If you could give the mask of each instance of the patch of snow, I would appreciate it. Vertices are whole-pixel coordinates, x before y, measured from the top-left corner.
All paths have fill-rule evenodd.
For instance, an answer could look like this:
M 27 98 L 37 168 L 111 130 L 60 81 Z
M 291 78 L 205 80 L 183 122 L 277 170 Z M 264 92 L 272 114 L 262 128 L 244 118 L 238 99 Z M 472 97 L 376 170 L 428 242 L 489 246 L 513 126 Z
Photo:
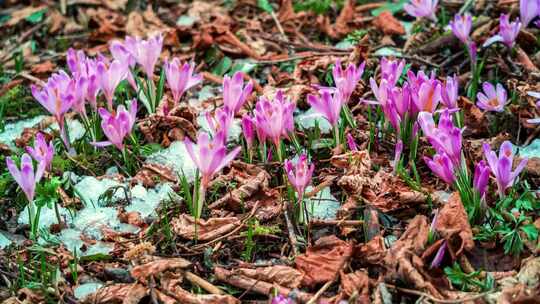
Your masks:
M 83 137 L 86 131 L 84 127 L 80 121 L 76 119 L 71 119 L 73 120 L 67 120 L 67 127 L 69 138 L 70 143 L 73 143 Z M 60 131 L 59 130 L 58 122 L 57 124 L 56 122 L 49 126 L 48 130 Z
M 327 134 L 331 133 L 332 127 L 330 123 L 323 117 L 323 115 L 317 112 L 312 108 L 300 114 L 295 117 L 295 122 L 304 130 L 314 129 L 317 122 L 322 134 Z
M 161 201 L 162 201 L 170 197 L 174 192 L 169 184 L 160 184 L 155 187 L 155 189 L 147 189 L 142 186 L 138 184 L 131 189 L 132 199 L 131 204 L 124 209 L 128 212 L 132 212 L 134 211 L 139 213 L 143 219 L 157 216 L 155 211 Z
M 0 133 L 0 143 L 4 143 L 10 147 L 14 147 L 14 140 L 20 137 L 25 128 L 30 128 L 34 126 L 43 120 L 46 116 L 41 115 L 32 118 L 21 120 L 11 123 L 6 124 L 3 132 Z
M 148 156 L 146 162 L 152 164 L 158 164 L 166 166 L 172 169 L 175 174 L 179 176 L 185 175 L 189 183 L 194 181 L 197 168 L 191 159 L 187 151 L 184 143 L 179 141 L 175 141 L 167 148 L 159 151 Z
M 114 180 L 108 179 L 107 178 L 99 180 L 94 177 L 90 176 L 86 176 L 79 181 L 74 187 L 75 193 L 81 200 L 86 207 L 96 207 L 100 205 L 99 199 L 105 192 L 111 188 L 116 187 L 122 186 L 122 184 Z M 118 188 L 115 192 L 113 196 L 113 201 L 119 200 L 125 197 L 122 189 Z
M 56 215 L 54 208 L 49 208 L 45 206 L 41 208 L 38 225 L 39 230 L 43 228 L 48 229 L 52 225 L 58 223 Z M 17 221 L 19 225 L 29 225 L 28 210 L 28 203 L 20 214 Z M 67 209 L 60 206 L 58 206 L 59 212 L 62 219 L 67 224 L 71 223 L 72 219 L 71 215 Z M 35 211 L 36 209 L 35 205 L 34 207 Z
M 105 286 L 101 283 L 97 282 L 88 282 L 90 283 L 85 283 L 80 285 L 76 287 L 74 291 L 74 295 L 77 299 L 82 300 L 89 295 L 94 293 L 103 286 Z

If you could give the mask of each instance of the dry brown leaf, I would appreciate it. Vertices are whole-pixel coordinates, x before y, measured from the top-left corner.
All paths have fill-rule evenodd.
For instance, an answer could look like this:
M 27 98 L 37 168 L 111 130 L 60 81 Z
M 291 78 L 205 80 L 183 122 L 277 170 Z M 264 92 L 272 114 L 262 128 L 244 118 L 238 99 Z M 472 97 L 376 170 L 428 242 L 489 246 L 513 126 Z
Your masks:
M 403 26 L 400 21 L 396 19 L 390 11 L 385 10 L 373 20 L 373 25 L 380 29 L 384 34 L 391 35 L 405 35 L 405 30 Z
M 38 64 L 32 65 L 31 70 L 32 74 L 43 74 L 52 72 L 56 67 L 56 64 L 52 62 L 49 60 L 43 62 Z
M 120 283 L 107 286 L 103 287 L 99 289 L 94 293 L 87 296 L 82 302 L 89 304 L 97 304 L 104 303 L 102 304 L 121 303 L 133 303 L 131 304 L 139 303 L 140 300 L 148 294 L 148 288 L 142 285 L 137 283 L 133 284 L 128 284 Z
M 182 258 L 161 258 L 143 265 L 135 266 L 131 271 L 131 275 L 136 279 L 142 282 L 145 282 L 147 277 L 155 275 L 162 273 L 167 270 L 171 269 L 182 268 L 188 268 L 192 263 Z
M 386 248 L 384 242 L 384 238 L 379 235 L 370 240 L 370 241 L 355 248 L 355 252 L 354 254 L 356 258 L 367 263 L 372 264 L 382 264 L 384 258 L 386 254 Z
M 169 182 L 176 183 L 177 179 L 172 169 L 166 166 L 160 164 L 154 163 L 145 163 L 142 167 L 132 179 L 131 184 L 134 185 L 140 183 L 145 187 L 154 187 L 159 182 Z
M 369 277 L 365 271 L 358 270 L 357 272 L 345 274 L 342 270 L 340 273 L 341 281 L 341 291 L 346 297 L 344 298 L 348 299 L 351 295 L 356 294 L 357 296 L 355 303 L 369 303 Z
M 439 213 L 436 221 L 435 230 L 444 238 L 448 241 L 449 245 L 458 243 L 458 249 L 454 251 L 457 257 L 464 250 L 470 250 L 474 247 L 473 234 L 468 219 L 467 214 L 464 208 L 458 193 L 454 191 L 447 202 L 443 207 Z
M 334 27 L 335 32 L 334 33 L 335 36 L 332 38 L 340 38 L 348 34 L 351 30 L 348 24 L 350 22 L 354 19 L 356 0 L 346 0 L 340 14 L 337 18 Z
M 305 274 L 301 285 L 308 287 L 313 287 L 317 284 L 321 283 L 325 283 L 334 279 L 344 265 L 349 259 L 352 253 L 352 245 L 344 241 L 339 239 L 335 236 L 331 235 L 322 238 L 317 241 L 314 246 L 308 248 L 305 254 L 296 257 L 295 262 L 297 268 Z
M 11 14 L 11 18 L 3 25 L 9 27 L 16 25 L 21 21 L 33 14 L 42 10 L 46 9 L 48 7 L 45 5 L 41 5 L 39 6 L 27 6 L 21 9 L 16 10 Z
M 159 143 L 165 147 L 167 147 L 174 141 L 183 141 L 187 135 L 191 138 L 196 138 L 197 129 L 196 127 L 195 116 L 189 108 L 184 105 L 180 105 L 170 111 L 169 115 L 165 115 L 153 114 L 142 120 L 138 124 L 139 128 L 148 142 Z
M 186 214 L 181 214 L 179 217 L 172 220 L 171 225 L 174 232 L 184 238 L 192 240 L 196 238 L 202 241 L 209 241 L 227 233 L 238 227 L 240 220 L 234 217 L 211 218 L 207 220 L 199 220 L 196 228 L 194 218 Z
M 291 267 L 282 265 L 275 265 L 275 266 L 251 268 L 239 268 L 236 273 L 255 279 L 262 281 L 273 283 L 289 288 L 293 289 L 299 287 L 301 283 L 303 278 L 303 274 L 299 271 Z
M 425 249 L 426 244 L 427 244 L 430 226 L 426 217 L 422 215 L 418 215 L 412 219 L 408 225 L 406 230 L 401 236 L 399 240 L 394 243 L 390 249 L 392 252 L 401 248 L 405 248 L 413 252 L 418 255 L 422 253 Z

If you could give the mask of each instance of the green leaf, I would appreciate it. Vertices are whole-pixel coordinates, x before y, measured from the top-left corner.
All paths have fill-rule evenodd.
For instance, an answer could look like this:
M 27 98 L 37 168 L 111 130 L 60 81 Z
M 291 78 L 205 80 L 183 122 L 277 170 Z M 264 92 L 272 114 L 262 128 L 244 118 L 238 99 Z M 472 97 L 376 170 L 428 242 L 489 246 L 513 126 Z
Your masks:
M 213 74 L 220 76 L 222 76 L 230 70 L 232 66 L 232 62 L 231 58 L 227 57 L 223 57 L 221 61 L 217 64 L 212 71 Z
M 406 0 L 401 0 L 396 3 L 391 2 L 371 11 L 372 16 L 377 16 L 381 14 L 382 12 L 387 10 L 394 14 L 402 10 L 403 10 L 404 5 L 409 1 Z
M 521 229 L 526 235 L 529 240 L 533 241 L 537 239 L 538 237 L 538 230 L 533 224 L 529 224 L 521 227 Z
M 41 22 L 43 19 L 44 15 L 47 11 L 47 9 L 43 9 L 43 10 L 38 11 L 25 18 L 25 20 L 31 23 L 35 23 L 34 24 Z
M 273 9 L 271 5 L 268 0 L 257 0 L 257 3 L 259 7 L 260 8 L 266 12 L 270 14 L 273 12 Z

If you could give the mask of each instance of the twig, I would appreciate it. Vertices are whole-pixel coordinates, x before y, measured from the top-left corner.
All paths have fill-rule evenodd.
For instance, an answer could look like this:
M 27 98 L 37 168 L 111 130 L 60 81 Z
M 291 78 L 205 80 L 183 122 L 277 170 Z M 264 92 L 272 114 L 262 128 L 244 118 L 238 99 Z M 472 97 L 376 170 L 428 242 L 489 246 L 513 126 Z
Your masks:
M 185 274 L 185 278 L 190 281 L 190 282 L 199 286 L 205 290 L 212 294 L 216 294 L 221 295 L 225 293 L 220 289 L 214 285 L 189 271 L 187 271 L 183 274 Z
M 331 285 L 334 281 L 335 280 L 331 280 L 327 282 L 313 295 L 313 297 L 305 304 L 314 304 L 317 300 Z
M 364 224 L 364 220 L 322 220 L 314 219 L 310 221 L 310 225 L 315 226 L 329 226 L 333 225 L 342 226 L 359 226 Z
M 424 297 L 432 301 L 437 303 L 450 304 L 454 304 L 467 302 L 482 298 L 489 294 L 493 293 L 493 291 L 489 291 L 471 296 L 458 299 L 451 300 L 447 299 L 440 299 L 436 298 L 431 295 L 421 291 L 410 289 L 399 287 L 389 284 L 385 284 L 387 287 L 406 293 Z
M 282 26 L 274 11 L 272 10 L 270 14 L 274 21 L 278 29 L 278 30 L 283 37 L 285 41 L 289 41 L 288 37 L 287 36 L 284 31 Z

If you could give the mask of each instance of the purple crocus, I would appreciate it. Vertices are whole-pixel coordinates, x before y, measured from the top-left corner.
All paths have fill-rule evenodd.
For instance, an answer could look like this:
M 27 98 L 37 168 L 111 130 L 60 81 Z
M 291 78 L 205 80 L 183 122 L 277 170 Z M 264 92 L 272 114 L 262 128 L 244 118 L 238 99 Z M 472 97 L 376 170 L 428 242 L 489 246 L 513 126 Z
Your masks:
M 208 124 L 213 134 L 217 134 L 217 133 L 221 132 L 225 135 L 223 139 L 225 140 L 224 143 L 225 145 L 227 138 L 228 134 L 234 119 L 232 112 L 225 106 L 220 108 L 218 108 L 212 116 L 211 112 L 206 112 L 205 117 Z
M 428 166 L 437 176 L 450 185 L 451 185 L 455 182 L 456 178 L 454 174 L 454 166 L 451 160 L 446 153 L 442 152 L 443 153 L 438 153 L 433 156 L 433 160 L 428 157 L 424 157 L 424 160 Z
M 323 116 L 333 127 L 337 126 L 343 104 L 345 103 L 345 99 L 340 90 L 335 90 L 334 91 L 323 89 L 319 91 L 320 96 L 309 94 L 307 96 L 307 100 L 311 107 L 317 112 L 323 115 Z
M 43 134 L 38 132 L 34 140 L 34 147 L 28 146 L 24 149 L 38 162 L 43 162 L 45 167 L 49 170 L 51 169 L 52 161 L 55 151 L 52 140 L 48 143 L 47 143 Z
M 6 157 L 6 164 L 9 171 L 13 178 L 24 192 L 29 203 L 33 202 L 35 193 L 35 189 L 36 185 L 40 180 L 43 175 L 46 166 L 45 162 L 38 162 L 35 172 L 32 159 L 27 153 L 22 154 L 20 170 L 19 169 L 14 162 L 11 157 Z
M 496 42 L 502 42 L 510 48 L 512 48 L 519 33 L 521 28 L 521 23 L 517 17 L 514 21 L 510 23 L 509 16 L 508 14 L 501 14 L 500 18 L 499 33 L 490 38 L 486 40 L 483 46 L 486 47 Z
M 425 136 L 426 136 L 433 147 L 439 154 L 443 154 L 451 160 L 454 166 L 461 166 L 462 133 L 463 130 L 454 125 L 449 111 L 446 110 L 442 112 L 438 125 L 436 127 L 433 118 L 433 114 L 428 112 L 421 112 L 418 116 L 418 122 Z
M 414 107 L 413 107 L 417 112 L 424 111 L 434 113 L 439 103 L 442 99 L 441 93 L 442 89 L 442 85 L 439 81 L 434 79 L 430 79 L 420 84 L 417 94 L 412 94 L 412 98 Z
M 127 73 L 126 77 L 129 83 L 133 89 L 137 91 L 138 87 L 134 77 L 130 70 L 133 69 L 136 64 L 136 60 L 135 58 L 128 48 L 125 43 L 117 40 L 115 40 L 110 44 L 109 49 L 114 59 L 120 61 L 122 65 L 130 69 Z
M 137 101 L 133 99 L 130 106 L 129 111 L 122 105 L 119 106 L 116 112 L 109 113 L 106 109 L 102 108 L 98 111 L 102 119 L 101 126 L 104 133 L 109 140 L 108 141 L 96 142 L 92 144 L 99 147 L 102 147 L 112 145 L 116 146 L 119 150 L 124 150 L 124 143 L 123 145 L 124 138 L 130 134 L 136 120 L 137 106 Z
M 241 121 L 242 129 L 244 137 L 246 141 L 247 147 L 250 150 L 253 145 L 253 144 L 255 137 L 255 124 L 253 120 L 249 115 L 245 114 L 244 114 Z
M 307 157 L 304 153 L 299 156 L 297 161 L 293 165 L 293 162 L 287 159 L 284 163 L 284 167 L 287 174 L 288 179 L 291 184 L 295 189 L 298 195 L 298 198 L 300 202 L 302 201 L 305 189 L 311 182 L 312 176 L 314 169 L 314 164 L 309 164 Z
M 75 107 L 78 112 L 82 111 L 81 106 L 82 101 L 80 98 L 82 97 L 89 102 L 93 109 L 97 111 L 97 96 L 100 90 L 100 86 L 97 68 L 98 61 L 87 57 L 82 50 L 76 51 L 70 48 L 67 53 L 67 63 L 73 77 L 78 81 L 85 82 L 77 84 L 78 91 L 78 95 L 75 102 L 76 103 Z
M 335 86 L 342 95 L 344 102 L 347 102 L 350 98 L 362 76 L 364 71 L 365 66 L 365 62 L 363 62 L 358 66 L 353 65 L 355 64 L 350 63 L 344 71 L 342 68 L 340 60 L 337 60 L 333 68 L 332 73 Z
M 353 137 L 350 133 L 347 133 L 346 137 L 347 143 L 349 150 L 353 151 L 357 151 L 359 150 L 354 138 Z
M 185 92 L 202 81 L 202 75 L 198 74 L 194 74 L 195 67 L 194 63 L 187 63 L 182 64 L 178 58 L 173 58 L 173 61 L 165 61 L 164 67 L 167 83 L 172 93 L 173 97 L 174 105 L 176 106 Z
M 146 75 L 149 80 L 153 78 L 155 66 L 158 60 L 162 50 L 163 44 L 163 36 L 159 34 L 144 40 L 139 37 L 135 37 L 127 36 L 125 40 L 125 44 L 127 48 L 135 59 L 137 63 L 141 66 Z
M 476 65 L 478 48 L 475 42 L 474 41 L 470 41 L 467 45 L 467 52 L 468 50 L 470 60 L 473 65 Z
M 476 189 L 480 195 L 480 197 L 484 197 L 486 193 L 488 185 L 490 172 L 491 172 L 489 166 L 487 166 L 484 160 L 481 160 L 480 162 L 476 164 L 475 169 L 473 181 L 473 185 L 474 189 Z
M 452 32 L 459 40 L 465 44 L 467 44 L 470 38 L 470 34 L 472 27 L 472 17 L 468 12 L 463 15 L 456 14 L 454 17 L 454 20 L 449 22 Z
M 446 250 L 447 250 L 447 242 L 448 241 L 444 240 L 441 245 L 437 251 L 437 252 L 431 263 L 430 268 L 438 268 L 441 264 L 444 258 Z
M 400 78 L 406 63 L 405 60 L 389 60 L 384 57 L 380 60 L 381 74 L 381 80 L 385 79 L 389 87 L 394 87 L 397 83 Z
M 482 88 L 483 86 L 483 92 L 479 92 L 477 95 L 477 106 L 483 110 L 488 111 L 503 112 L 505 106 L 508 102 L 507 97 L 507 92 L 501 84 L 497 84 L 495 88 L 492 84 L 488 82 L 484 82 Z
M 270 138 L 276 148 L 278 155 L 280 154 L 280 142 L 282 138 L 289 138 L 289 133 L 293 132 L 294 130 L 293 112 L 295 108 L 295 104 L 288 99 L 281 90 L 278 90 L 273 100 L 272 101 L 263 96 L 259 98 L 254 111 L 255 120 L 257 129 L 260 129 L 260 134 L 264 134 L 264 137 Z
M 234 114 L 238 113 L 241 108 L 251 94 L 253 89 L 253 84 L 251 80 L 244 86 L 244 72 L 239 71 L 234 74 L 232 78 L 226 75 L 223 80 L 223 101 L 224 105 L 228 107 Z
M 437 21 L 436 12 L 437 8 L 438 0 L 411 0 L 409 3 L 405 4 L 404 8 L 407 13 L 413 17 L 422 18 L 424 17 L 432 20 L 435 22 Z
M 458 79 L 456 75 L 452 77 L 448 76 L 444 85 L 441 92 L 441 98 L 442 96 L 441 102 L 447 109 L 452 110 L 459 108 L 457 102 L 459 95 L 458 91 L 459 89 L 459 84 Z
M 74 90 L 74 81 L 63 71 L 59 71 L 61 72 L 51 75 L 44 87 L 40 89 L 34 85 L 31 86 L 32 95 L 38 102 L 54 116 L 59 126 L 62 139 L 66 147 L 69 148 L 69 142 L 67 138 L 67 135 L 64 124 L 64 114 L 71 109 L 75 101 L 75 98 L 73 94 Z
M 222 132 L 218 132 L 211 140 L 206 132 L 199 132 L 197 138 L 197 144 L 194 144 L 187 136 L 184 141 L 188 153 L 199 170 L 201 174 L 201 187 L 206 190 L 210 182 L 214 175 L 220 171 L 224 167 L 228 165 L 236 156 L 242 147 L 237 147 L 228 154 L 224 143 L 223 145 L 225 134 Z
M 286 296 L 282 295 L 278 295 L 274 297 L 273 297 L 271 301 L 271 304 L 295 304 L 296 302 L 292 299 Z
M 128 70 L 127 67 L 117 60 L 113 60 L 108 66 L 103 62 L 99 62 L 97 65 L 97 72 L 98 74 L 100 87 L 104 94 L 107 101 L 107 107 L 109 111 L 113 111 L 113 100 L 116 89 L 122 80 L 126 79 L 127 74 Z
M 532 20 L 537 16 L 540 14 L 540 0 L 520 0 L 520 18 L 522 22 L 523 27 L 527 27 Z
M 504 141 L 500 148 L 499 155 L 492 151 L 490 145 L 485 142 L 483 146 L 484 154 L 487 160 L 492 173 L 496 178 L 498 189 L 498 193 L 501 198 L 505 196 L 505 190 L 510 187 L 512 187 L 516 179 L 520 173 L 526 166 L 528 159 L 526 158 L 522 159 L 514 171 L 512 171 L 513 160 L 514 154 L 512 148 L 512 144 L 508 141 Z
M 400 128 L 399 127 L 401 120 L 395 101 L 395 99 L 391 98 L 392 92 L 389 88 L 389 86 L 386 79 L 381 79 L 380 85 L 378 87 L 375 80 L 372 77 L 370 80 L 370 85 L 377 102 L 365 101 L 371 104 L 379 104 L 385 116 L 395 130 L 399 132 Z

